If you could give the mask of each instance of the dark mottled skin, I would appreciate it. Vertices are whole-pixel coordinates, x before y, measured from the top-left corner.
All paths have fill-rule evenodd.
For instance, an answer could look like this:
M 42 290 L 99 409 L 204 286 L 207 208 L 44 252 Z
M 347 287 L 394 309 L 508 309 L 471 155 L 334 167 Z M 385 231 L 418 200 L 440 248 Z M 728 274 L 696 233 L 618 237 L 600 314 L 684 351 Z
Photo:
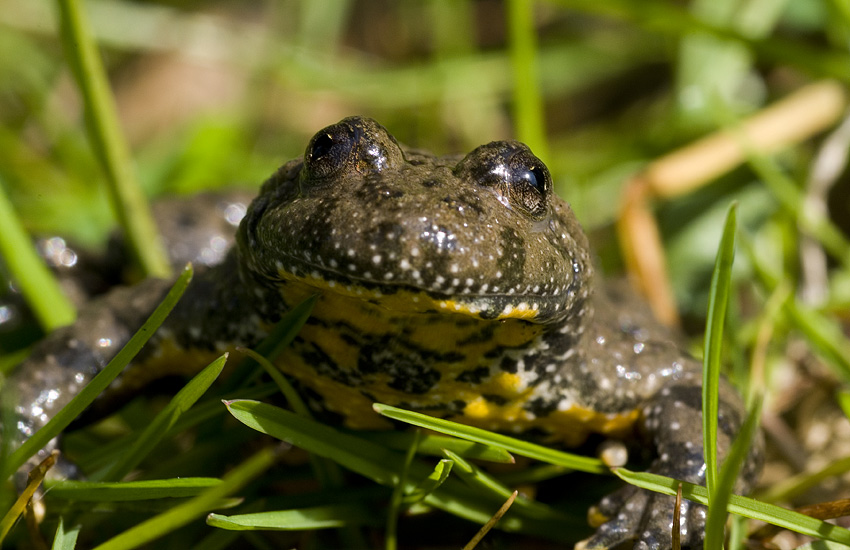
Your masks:
M 553 194 L 548 169 L 519 142 L 492 142 L 463 157 L 439 157 L 402 147 L 375 121 L 353 117 L 318 132 L 303 158 L 288 162 L 266 182 L 240 225 L 235 249 L 218 265 L 200 274 L 165 325 L 114 392 L 130 392 L 168 370 L 168 359 L 199 350 L 198 358 L 237 345 L 255 345 L 282 313 L 309 295 L 320 294 L 312 317 L 279 365 L 317 396 L 317 406 L 336 412 L 352 427 L 380 427 L 382 420 L 370 411 L 373 400 L 403 406 L 505 432 L 515 432 L 554 444 L 578 444 L 591 432 L 624 437 L 641 431 L 656 452 L 651 471 L 703 484 L 700 407 L 700 368 L 648 314 L 645 305 L 617 286 L 596 285 L 586 239 L 569 206 Z M 20 431 L 35 430 L 113 355 L 167 290 L 167 282 L 151 280 L 114 291 L 88 305 L 78 323 L 45 339 L 11 384 L 19 394 Z M 612 547 L 628 541 L 636 548 L 670 548 L 673 499 L 626 487 L 603 500 L 598 510 L 609 519 L 583 547 Z M 740 399 L 725 381 L 721 384 L 720 449 L 725 452 L 743 419 Z M 687 502 L 682 505 L 682 539 L 684 548 L 701 548 L 705 509 Z M 748 463 L 738 488 L 746 491 L 758 471 L 755 457 Z M 188 373 L 207 364 L 199 360 L 182 370 Z

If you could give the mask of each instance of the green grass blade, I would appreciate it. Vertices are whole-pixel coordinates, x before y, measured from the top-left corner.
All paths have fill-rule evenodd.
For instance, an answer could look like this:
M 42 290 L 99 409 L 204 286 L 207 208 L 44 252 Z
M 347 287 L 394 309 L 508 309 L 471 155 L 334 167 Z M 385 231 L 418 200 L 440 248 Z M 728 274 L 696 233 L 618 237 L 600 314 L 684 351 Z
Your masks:
M 442 459 L 437 464 L 432 472 L 410 492 L 404 496 L 403 501 L 404 505 L 410 506 L 419 502 L 438 489 L 448 478 L 453 469 L 454 462 L 450 459 Z
M 160 304 L 141 327 L 100 373 L 96 376 L 64 407 L 44 426 L 12 453 L 4 464 L 5 468 L 2 473 L 2 478 L 6 479 L 63 430 L 86 408 L 97 398 L 131 361 L 162 323 L 180 298 L 191 280 L 193 272 L 191 265 L 188 265 Z
M 352 435 L 344 434 L 332 428 L 271 405 L 250 400 L 234 400 L 224 402 L 228 409 L 235 418 L 247 426 L 292 444 L 315 454 L 333 459 L 346 467 L 383 485 L 394 486 L 403 465 L 403 456 L 397 453 L 360 439 Z
M 207 518 L 207 524 L 214 527 L 230 530 L 274 530 L 278 531 L 309 530 L 333 528 L 339 528 L 354 524 L 374 524 L 376 518 L 374 512 L 362 506 L 342 505 L 331 505 L 289 510 L 273 511 L 228 516 L 212 513 Z
M 549 156 L 544 124 L 542 96 L 540 90 L 537 57 L 537 41 L 533 15 L 535 2 L 531 0 L 510 0 L 507 2 L 510 45 L 510 58 L 513 77 L 513 111 L 517 138 L 525 143 L 534 151 L 535 155 L 546 161 Z
M 218 391 L 218 397 L 211 397 L 202 401 L 181 417 L 172 429 L 171 434 L 178 433 L 191 428 L 222 413 L 221 405 L 222 399 L 233 392 L 222 393 Z M 272 383 L 266 383 L 242 390 L 239 396 L 248 399 L 259 399 L 274 395 L 277 391 L 277 386 Z
M 0 547 L 2 547 L 4 541 L 9 532 L 18 520 L 25 512 L 28 504 L 40 486 L 47 471 L 55 464 L 58 451 L 54 451 L 30 471 L 27 480 L 26 485 L 14 501 L 11 506 L 0 520 Z
M 218 505 L 223 498 L 230 495 L 264 472 L 273 465 L 277 458 L 278 452 L 269 448 L 264 448 L 235 468 L 224 477 L 219 484 L 207 490 L 200 495 L 161 514 L 142 522 L 102 544 L 96 547 L 96 550 L 126 550 L 142 546 L 202 516 Z
M 737 204 L 732 204 L 728 211 L 711 281 L 705 340 L 705 352 L 703 372 L 702 398 L 704 455 L 706 467 L 706 483 L 709 493 L 713 495 L 716 489 L 718 463 L 717 450 L 717 426 L 719 406 L 719 398 L 718 393 L 722 354 L 723 331 L 731 286 L 731 273 L 735 250 L 736 216 Z
M 731 495 L 729 499 L 728 512 L 773 524 L 799 533 L 850 546 L 850 530 L 777 506 L 737 495 Z M 639 473 L 630 471 L 623 468 L 617 468 L 612 471 L 622 479 L 633 485 L 671 496 L 676 496 L 677 487 L 681 483 L 684 498 L 704 505 L 708 505 L 708 494 L 705 487 L 645 472 Z
M 730 498 L 733 493 L 736 480 L 741 468 L 749 453 L 758 424 L 761 410 L 761 397 L 754 399 L 746 420 L 738 434 L 721 468 L 714 495 L 710 495 L 710 504 L 706 525 L 705 550 L 721 549 L 724 541 L 724 530 L 727 514 L 726 510 Z
M 794 550 L 847 550 L 848 546 L 840 544 L 827 541 L 815 541 L 798 547 Z
M 132 445 L 123 455 L 108 471 L 103 477 L 103 481 L 116 481 L 121 479 L 137 466 L 169 432 L 184 412 L 191 408 L 195 403 L 207 390 L 219 376 L 229 355 L 224 354 L 205 368 L 191 380 L 180 390 L 163 410 L 159 412 L 153 420 L 136 439 Z
M 176 498 L 193 497 L 204 491 L 220 484 L 222 480 L 215 478 L 176 478 L 168 479 L 122 482 L 100 482 L 67 480 L 48 486 L 48 496 L 52 499 L 101 502 L 146 500 L 168 498 Z
M 838 402 L 844 414 L 850 419 L 850 391 L 845 390 L 838 392 L 837 397 Z
M 398 546 L 397 534 L 398 518 L 402 510 L 405 487 L 409 477 L 411 465 L 413 462 L 417 451 L 419 440 L 419 431 L 417 431 L 410 445 L 405 454 L 402 469 L 393 489 L 387 512 L 385 531 L 385 550 L 396 550 Z
M 151 276 L 168 277 L 171 269 L 147 202 L 135 178 L 129 149 L 120 127 L 116 109 L 104 68 L 95 44 L 80 0 L 58 0 L 60 27 L 65 51 L 81 92 L 87 115 L 88 129 L 93 148 L 106 172 L 109 192 L 115 212 L 132 250 L 144 273 Z
M 247 426 L 292 444 L 309 452 L 330 458 L 347 468 L 385 486 L 394 487 L 403 467 L 404 458 L 402 454 L 271 405 L 253 401 L 236 400 L 225 403 L 233 416 Z M 472 490 L 451 477 L 439 489 L 426 497 L 425 501 L 429 506 L 436 507 L 463 518 L 480 523 L 486 523 L 492 515 L 493 506 L 501 503 Z M 566 539 L 570 534 L 562 529 L 570 521 L 556 523 L 519 511 L 505 516 L 499 524 L 501 529 L 534 533 L 558 540 Z M 434 468 L 416 460 L 411 466 L 411 479 L 424 479 Z M 405 485 L 405 490 L 413 490 L 413 484 L 409 480 Z M 576 522 L 575 529 L 584 522 Z
M 461 479 L 469 485 L 491 493 L 497 497 L 506 500 L 512 495 L 513 490 L 481 469 L 470 463 L 455 453 L 445 450 L 446 456 L 452 459 L 455 464 L 454 470 Z M 518 508 L 524 508 L 530 513 L 542 518 L 551 518 L 555 520 L 562 520 L 564 515 L 541 503 L 530 500 L 522 496 L 517 496 L 512 506 Z
M 13 279 L 35 314 L 42 329 L 49 332 L 59 327 L 70 324 L 76 319 L 76 312 L 74 307 L 62 291 L 52 274 L 33 248 L 32 241 L 17 216 L 1 185 L 0 188 L 0 254 Z
M 375 403 L 372 407 L 376 412 L 390 418 L 446 434 L 491 446 L 499 447 L 516 454 L 577 470 L 593 473 L 608 473 L 610 469 L 600 460 L 558 451 L 553 449 L 500 434 L 493 433 L 482 429 L 428 416 L 424 414 L 408 411 L 382 404 Z
M 67 530 L 64 525 L 64 518 L 60 517 L 59 521 L 52 545 L 52 550 L 75 550 L 77 540 L 81 525 L 77 525 Z
M 279 369 L 273 365 L 270 361 L 260 354 L 250 349 L 239 349 L 250 358 L 261 366 L 270 377 L 283 395 L 290 408 L 297 414 L 310 418 L 312 418 L 311 412 L 298 393 Z
M 504 463 L 514 463 L 515 461 L 511 454 L 503 449 L 489 446 L 474 442 L 445 436 L 425 433 L 421 437 L 417 452 L 420 455 L 444 456 L 443 452 L 444 448 L 464 458 Z M 415 432 L 407 431 L 387 431 L 383 432 L 358 432 L 357 436 L 397 450 L 404 450 L 408 448 Z

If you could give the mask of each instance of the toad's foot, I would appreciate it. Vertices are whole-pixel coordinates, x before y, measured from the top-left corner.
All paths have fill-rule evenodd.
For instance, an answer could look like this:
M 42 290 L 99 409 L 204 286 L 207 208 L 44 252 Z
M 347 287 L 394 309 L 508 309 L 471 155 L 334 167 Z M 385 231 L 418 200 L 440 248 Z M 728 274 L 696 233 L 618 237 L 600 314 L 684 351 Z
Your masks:
M 658 494 L 631 486 L 627 486 L 606 497 L 590 512 L 591 516 L 601 517 L 606 520 L 592 537 L 575 545 L 577 550 L 631 548 L 643 550 L 656 550 L 672 548 L 672 540 L 675 498 L 670 496 Z M 690 550 L 703 549 L 703 543 L 706 514 L 706 507 L 682 499 L 678 529 L 680 533 L 681 548 Z

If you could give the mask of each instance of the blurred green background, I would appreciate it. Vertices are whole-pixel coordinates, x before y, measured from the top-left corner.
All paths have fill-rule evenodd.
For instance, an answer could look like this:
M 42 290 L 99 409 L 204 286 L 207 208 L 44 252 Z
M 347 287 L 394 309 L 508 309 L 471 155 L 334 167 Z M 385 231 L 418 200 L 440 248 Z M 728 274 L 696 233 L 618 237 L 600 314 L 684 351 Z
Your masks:
M 376 117 L 403 142 L 439 152 L 462 152 L 489 140 L 517 137 L 514 101 L 518 75 L 512 70 L 508 10 L 503 1 L 401 1 L 135 2 L 92 0 L 84 2 L 108 68 L 124 130 L 132 146 L 139 177 L 150 195 L 229 185 L 257 185 L 282 162 L 301 153 L 310 135 L 321 127 L 354 113 Z M 717 104 L 737 114 L 749 113 L 814 78 L 839 75 L 849 32 L 846 2 L 823 0 L 792 2 L 786 0 L 606 1 L 534 2 L 536 53 L 533 59 L 542 96 L 545 139 L 546 157 L 561 193 L 573 203 L 581 219 L 591 228 L 608 225 L 615 216 L 619 188 L 642 164 L 718 126 Z M 70 232 L 91 243 L 111 222 L 99 192 L 101 175 L 86 141 L 79 98 L 57 37 L 54 6 L 46 0 L 2 0 L 0 14 L 0 178 L 32 230 Z M 749 175 L 741 173 L 734 183 L 746 186 Z

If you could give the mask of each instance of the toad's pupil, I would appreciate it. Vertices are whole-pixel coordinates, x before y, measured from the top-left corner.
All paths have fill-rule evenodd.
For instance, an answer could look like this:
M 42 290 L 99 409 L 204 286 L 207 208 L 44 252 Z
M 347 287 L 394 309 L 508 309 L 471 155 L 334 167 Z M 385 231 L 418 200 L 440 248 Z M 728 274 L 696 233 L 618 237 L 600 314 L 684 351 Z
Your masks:
M 521 169 L 517 175 L 517 179 L 526 181 L 532 187 L 542 194 L 544 191 L 544 187 L 545 177 L 540 168 L 533 168 L 531 169 Z
M 317 160 L 325 157 L 336 144 L 334 138 L 329 134 L 318 136 L 314 142 L 311 151 L 311 158 Z

